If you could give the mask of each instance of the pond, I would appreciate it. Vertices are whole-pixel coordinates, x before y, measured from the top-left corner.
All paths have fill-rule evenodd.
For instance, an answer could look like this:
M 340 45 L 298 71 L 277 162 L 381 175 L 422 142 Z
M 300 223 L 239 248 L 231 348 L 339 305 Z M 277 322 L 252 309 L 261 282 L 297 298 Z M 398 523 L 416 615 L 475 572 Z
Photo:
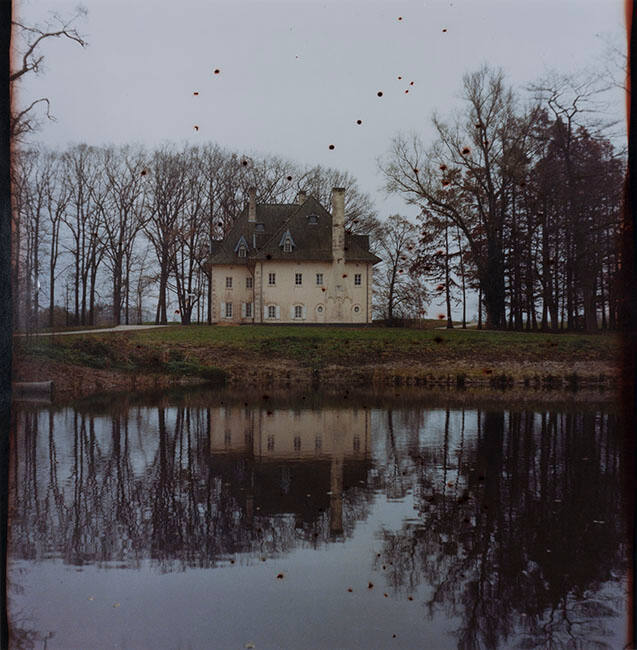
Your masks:
M 12 438 L 8 588 L 12 648 L 400 648 L 623 647 L 627 627 L 626 598 L 629 552 L 622 489 L 621 442 L 613 403 L 554 401 L 512 404 L 475 400 L 391 399 L 361 395 L 281 394 L 244 396 L 199 391 L 181 395 L 89 401 L 70 407 L 17 404 Z

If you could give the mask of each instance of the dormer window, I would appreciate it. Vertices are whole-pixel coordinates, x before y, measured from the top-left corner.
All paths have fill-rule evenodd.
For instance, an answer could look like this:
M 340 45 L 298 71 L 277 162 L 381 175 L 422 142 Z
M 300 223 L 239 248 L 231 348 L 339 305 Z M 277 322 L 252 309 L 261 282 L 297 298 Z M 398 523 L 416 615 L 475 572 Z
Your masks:
M 308 224 L 310 225 L 314 225 L 318 224 L 318 217 L 316 214 L 312 214 L 308 216 Z
M 242 235 L 236 245 L 234 251 L 239 257 L 243 258 L 247 257 L 248 248 L 248 244 L 243 235 Z
M 257 223 L 255 227 L 256 232 L 260 232 L 261 233 L 265 231 L 265 228 L 263 223 Z
M 282 235 L 279 245 L 282 248 L 284 253 L 291 253 L 295 245 L 294 241 L 290 232 L 289 229 Z

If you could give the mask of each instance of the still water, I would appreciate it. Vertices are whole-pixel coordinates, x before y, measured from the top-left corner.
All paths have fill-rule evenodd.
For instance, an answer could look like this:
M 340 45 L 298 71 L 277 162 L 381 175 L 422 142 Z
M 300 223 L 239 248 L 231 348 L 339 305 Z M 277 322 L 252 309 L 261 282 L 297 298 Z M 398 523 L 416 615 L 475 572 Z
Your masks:
M 8 586 L 12 648 L 435 648 L 623 648 L 625 638 L 628 547 L 623 508 L 621 446 L 613 405 L 556 403 L 531 407 L 390 400 L 257 394 L 253 398 L 201 393 L 183 398 L 84 404 L 71 408 L 19 405 L 13 431 Z

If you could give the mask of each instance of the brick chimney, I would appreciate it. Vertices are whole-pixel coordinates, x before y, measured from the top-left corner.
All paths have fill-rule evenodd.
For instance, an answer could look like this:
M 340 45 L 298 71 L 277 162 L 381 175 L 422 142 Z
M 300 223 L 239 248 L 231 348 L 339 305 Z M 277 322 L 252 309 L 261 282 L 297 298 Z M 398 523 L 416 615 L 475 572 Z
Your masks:
M 333 188 L 332 193 L 332 252 L 334 260 L 344 262 L 344 248 L 345 232 L 344 223 L 345 219 L 344 208 L 344 198 L 345 188 Z
M 303 205 L 307 197 L 306 192 L 302 190 L 298 192 L 296 199 L 296 203 L 299 205 Z
M 248 205 L 248 223 L 256 223 L 256 189 L 252 186 L 248 191 L 249 202 Z

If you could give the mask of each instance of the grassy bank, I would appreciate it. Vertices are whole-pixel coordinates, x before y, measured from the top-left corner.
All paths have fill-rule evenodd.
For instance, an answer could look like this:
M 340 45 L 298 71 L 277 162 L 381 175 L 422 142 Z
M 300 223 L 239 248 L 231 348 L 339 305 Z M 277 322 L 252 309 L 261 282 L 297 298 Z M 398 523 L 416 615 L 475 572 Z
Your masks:
M 599 383 L 612 385 L 617 363 L 619 340 L 612 335 L 556 334 L 462 330 L 269 326 L 228 327 L 208 326 L 174 327 L 133 332 L 44 337 L 16 341 L 17 372 L 39 367 L 43 372 L 62 365 L 127 377 L 162 376 L 169 382 L 186 378 L 235 383 L 259 383 L 265 381 L 301 382 L 312 381 L 365 384 L 389 382 L 421 385 L 442 383 L 462 385 L 475 383 L 541 385 L 553 382 L 557 386 Z M 26 377 L 22 371 L 21 380 L 43 379 L 48 377 Z

